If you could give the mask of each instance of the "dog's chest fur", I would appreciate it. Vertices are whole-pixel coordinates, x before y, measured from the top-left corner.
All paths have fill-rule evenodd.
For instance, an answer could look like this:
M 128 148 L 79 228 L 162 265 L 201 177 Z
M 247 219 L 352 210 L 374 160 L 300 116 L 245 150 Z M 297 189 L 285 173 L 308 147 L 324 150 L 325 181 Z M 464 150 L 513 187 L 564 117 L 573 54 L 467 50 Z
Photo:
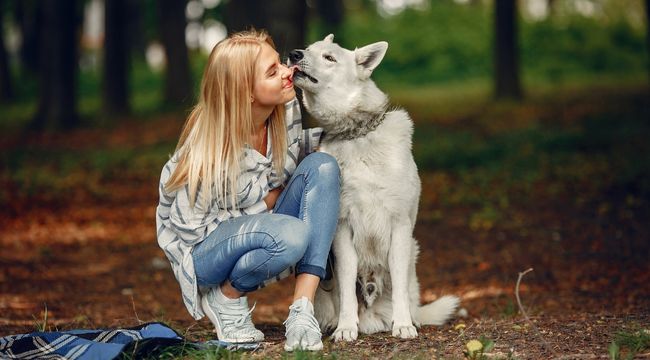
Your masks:
M 353 243 L 357 251 L 359 263 L 359 270 L 387 270 L 392 228 L 396 221 L 409 221 L 412 226 L 415 222 L 415 216 L 420 190 L 420 184 L 416 166 L 411 155 L 411 139 L 414 125 L 404 110 L 395 110 L 387 113 L 381 125 L 364 136 L 350 140 L 324 139 L 321 145 L 321 151 L 329 153 L 337 159 L 341 170 L 341 201 L 339 221 L 345 222 L 351 227 L 353 234 Z

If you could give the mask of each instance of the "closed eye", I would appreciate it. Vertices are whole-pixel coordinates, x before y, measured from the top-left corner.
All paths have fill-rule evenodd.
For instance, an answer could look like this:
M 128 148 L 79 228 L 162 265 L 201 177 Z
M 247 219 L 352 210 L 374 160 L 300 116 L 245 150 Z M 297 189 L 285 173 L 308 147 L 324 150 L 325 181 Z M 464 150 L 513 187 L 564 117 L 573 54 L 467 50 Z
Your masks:
M 337 62 L 335 58 L 333 56 L 329 55 L 323 55 L 323 56 L 327 61 L 332 62 Z

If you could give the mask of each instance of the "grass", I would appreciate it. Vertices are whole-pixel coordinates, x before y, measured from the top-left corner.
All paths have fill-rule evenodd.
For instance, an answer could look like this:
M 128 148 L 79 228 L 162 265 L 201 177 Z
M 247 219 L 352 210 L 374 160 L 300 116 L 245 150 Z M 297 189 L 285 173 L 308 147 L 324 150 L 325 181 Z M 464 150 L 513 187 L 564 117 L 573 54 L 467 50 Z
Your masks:
M 407 109 L 415 121 L 414 155 L 427 190 L 423 195 L 423 208 L 433 208 L 426 216 L 435 221 L 443 221 L 441 207 L 469 207 L 474 210 L 467 223 L 475 231 L 487 231 L 502 221 L 509 221 L 508 212 L 512 205 L 530 200 L 531 189 L 540 184 L 549 196 L 560 196 L 577 184 L 585 183 L 584 191 L 600 189 L 609 186 L 632 189 L 632 199 L 650 195 L 650 150 L 645 140 L 650 130 L 644 119 L 648 117 L 648 106 L 644 99 L 644 80 L 606 78 L 585 79 L 558 90 L 541 83 L 525 102 L 520 103 L 490 102 L 485 82 L 411 88 L 392 85 L 386 89 L 394 101 Z M 110 195 L 110 181 L 127 178 L 147 182 L 158 177 L 160 168 L 174 147 L 175 137 L 146 145 L 101 145 L 81 151 L 71 147 L 23 146 L 7 149 L 0 154 L 0 182 L 8 185 L 0 193 L 0 203 L 37 196 L 54 199 L 64 199 L 72 191 L 83 190 L 93 198 L 103 199 Z
M 646 329 L 638 329 L 640 330 L 626 331 L 622 331 L 616 334 L 615 339 L 610 345 L 608 350 L 611 360 L 626 359 L 633 359 L 639 353 L 650 350 L 650 330 Z
M 397 98 L 405 99 L 404 106 L 410 110 L 415 122 L 414 155 L 427 190 L 423 195 L 423 208 L 471 207 L 474 211 L 467 223 L 474 230 L 490 230 L 498 222 L 507 221 L 509 209 L 514 205 L 530 202 L 535 194 L 552 198 L 575 191 L 576 203 L 581 200 L 580 194 L 603 192 L 607 190 L 627 192 L 632 198 L 647 198 L 650 194 L 650 148 L 645 140 L 650 132 L 650 127 L 645 120 L 650 116 L 646 90 L 640 84 L 624 80 L 618 85 L 606 82 L 598 86 L 588 83 L 581 89 L 577 87 L 557 92 L 541 92 L 521 104 L 507 103 L 482 103 L 469 95 L 460 115 L 456 109 L 427 107 L 427 99 L 438 91 L 434 89 L 424 90 L 419 96 L 415 89 L 407 90 L 407 97 L 394 90 Z M 440 215 L 446 212 L 433 210 L 431 216 L 433 220 L 440 221 Z M 455 102 L 453 92 L 447 95 L 450 103 Z

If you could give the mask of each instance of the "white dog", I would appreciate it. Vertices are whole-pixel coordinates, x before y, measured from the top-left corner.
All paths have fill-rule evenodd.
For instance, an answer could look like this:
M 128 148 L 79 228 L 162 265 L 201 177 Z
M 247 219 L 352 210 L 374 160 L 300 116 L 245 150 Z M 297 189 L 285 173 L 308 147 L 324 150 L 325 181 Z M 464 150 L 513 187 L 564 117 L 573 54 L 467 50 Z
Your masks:
M 333 242 L 334 264 L 334 276 L 332 280 L 322 282 L 315 299 L 315 314 L 324 332 L 336 328 L 333 334 L 335 340 L 354 341 L 360 331 L 367 334 L 392 330 L 392 335 L 401 338 L 412 338 L 417 336 L 416 326 L 427 324 L 440 325 L 453 315 L 458 305 L 458 298 L 447 295 L 428 305 L 419 306 L 419 285 L 416 275 L 416 259 L 420 248 L 412 235 L 416 217 L 421 185 L 411 150 L 413 123 L 407 113 L 400 109 L 389 110 L 388 97 L 379 90 L 370 77 L 385 55 L 388 46 L 387 42 L 379 42 L 351 51 L 336 45 L 331 34 L 323 40 L 314 43 L 305 50 L 293 50 L 290 55 L 290 64 L 299 67 L 294 75 L 294 83 L 303 90 L 303 101 L 306 108 L 326 130 L 319 149 L 336 157 L 341 169 L 341 206 L 337 231 Z

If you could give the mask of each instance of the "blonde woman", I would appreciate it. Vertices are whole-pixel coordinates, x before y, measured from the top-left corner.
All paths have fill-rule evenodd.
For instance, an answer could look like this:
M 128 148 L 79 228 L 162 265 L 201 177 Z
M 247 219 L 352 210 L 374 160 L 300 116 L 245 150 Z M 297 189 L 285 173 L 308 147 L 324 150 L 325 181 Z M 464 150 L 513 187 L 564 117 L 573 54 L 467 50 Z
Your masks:
M 313 315 L 313 298 L 319 282 L 325 275 L 326 262 L 337 222 L 339 202 L 339 168 L 333 157 L 316 151 L 322 130 L 317 129 L 302 130 L 299 108 L 292 82 L 293 71 L 281 63 L 271 38 L 265 32 L 249 31 L 234 34 L 217 44 L 211 53 L 203 75 L 199 100 L 185 123 L 175 152 L 162 170 L 157 211 L 158 244 L 164 251 L 180 284 L 183 301 L 195 320 L 207 315 L 215 327 L 219 340 L 231 342 L 254 342 L 263 340 L 264 336 L 252 323 L 246 294 L 296 271 L 296 280 L 293 301 L 286 322 L 285 350 L 321 350 L 322 346 L 320 329 Z

